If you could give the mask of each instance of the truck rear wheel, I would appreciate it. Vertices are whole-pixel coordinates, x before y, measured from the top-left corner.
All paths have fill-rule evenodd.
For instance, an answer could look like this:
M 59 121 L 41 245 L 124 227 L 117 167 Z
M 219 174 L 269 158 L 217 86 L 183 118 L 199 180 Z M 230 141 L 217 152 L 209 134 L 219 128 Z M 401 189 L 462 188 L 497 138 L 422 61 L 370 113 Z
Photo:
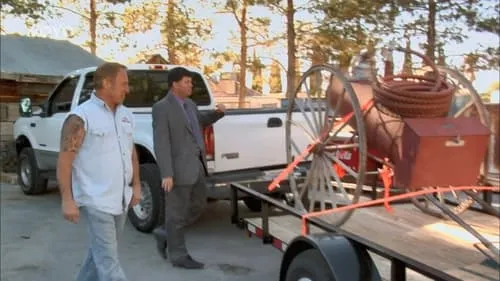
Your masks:
M 26 147 L 21 150 L 19 155 L 19 159 L 17 169 L 18 182 L 24 194 L 31 195 L 41 194 L 47 191 L 48 179 L 42 177 L 39 170 L 34 152 L 31 147 Z
M 129 219 L 134 227 L 141 232 L 148 233 L 152 231 L 157 226 L 158 222 L 164 221 L 159 217 L 162 217 L 164 205 L 164 194 L 161 188 L 161 177 L 157 165 L 153 163 L 140 164 L 141 192 L 141 200 L 139 204 L 129 209 L 128 215 Z
M 336 281 L 328 265 L 324 259 L 319 251 L 315 249 L 310 249 L 302 252 L 295 257 L 292 261 L 290 265 L 286 274 L 286 281 Z

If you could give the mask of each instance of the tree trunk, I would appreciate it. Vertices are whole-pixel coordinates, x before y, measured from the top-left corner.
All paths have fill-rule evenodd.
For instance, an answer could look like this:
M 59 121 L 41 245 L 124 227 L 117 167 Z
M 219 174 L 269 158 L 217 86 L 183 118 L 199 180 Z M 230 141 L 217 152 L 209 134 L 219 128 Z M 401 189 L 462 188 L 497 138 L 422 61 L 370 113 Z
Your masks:
M 435 58 L 436 50 L 436 23 L 437 5 L 435 0 L 429 0 L 428 3 L 429 14 L 428 15 L 427 38 L 427 42 L 426 55 L 434 64 L 436 62 Z
M 239 108 L 245 107 L 246 91 L 246 75 L 247 53 L 247 4 L 248 6 L 247 0 L 243 0 L 242 3 L 241 17 L 240 28 L 241 35 L 240 62 L 239 89 Z
M 309 94 L 313 96 L 317 96 L 320 92 L 321 82 L 321 74 L 320 72 L 316 72 L 313 76 L 309 76 Z M 311 59 L 312 65 L 317 65 L 322 64 L 326 62 L 325 56 L 317 42 L 312 48 L 312 55 Z M 305 90 L 307 89 L 302 89 Z
M 296 38 L 294 26 L 294 15 L 295 11 L 294 7 L 293 0 L 287 0 L 287 40 L 288 58 L 287 81 L 287 97 L 291 97 L 294 93 L 296 87 L 295 83 L 296 75 L 296 66 L 295 68 L 296 60 L 296 51 L 295 40 Z
M 410 53 L 411 49 L 411 42 L 409 36 L 406 39 L 406 45 L 404 54 L 403 67 L 403 71 L 405 74 L 412 75 L 413 73 L 413 71 L 412 54 Z
M 174 21 L 175 14 L 174 16 L 175 10 L 175 4 L 174 0 L 168 0 L 167 9 L 167 27 L 166 29 L 167 42 L 168 62 L 171 64 L 178 64 L 178 62 L 177 57 L 175 51 L 175 23 L 174 25 L 175 19 Z
M 97 17 L 98 17 L 96 9 L 96 0 L 90 0 L 90 18 L 89 22 L 90 28 L 90 50 L 91 54 L 95 55 L 97 46 L 96 41 L 96 31 Z

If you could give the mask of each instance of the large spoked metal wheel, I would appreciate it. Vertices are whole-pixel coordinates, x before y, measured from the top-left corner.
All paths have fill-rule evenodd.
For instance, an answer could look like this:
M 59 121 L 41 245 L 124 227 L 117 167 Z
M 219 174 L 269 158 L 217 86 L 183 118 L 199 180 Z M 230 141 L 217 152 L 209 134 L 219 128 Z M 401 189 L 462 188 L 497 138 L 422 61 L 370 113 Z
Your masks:
M 460 72 L 450 68 L 441 66 L 437 66 L 440 73 L 446 77 L 446 81 L 455 86 L 456 90 L 454 94 L 448 116 L 453 118 L 464 117 L 475 117 L 479 118 L 482 124 L 490 129 L 490 123 L 486 109 L 479 95 L 469 80 L 463 76 Z M 481 205 L 488 204 L 481 200 L 476 191 L 458 191 L 449 193 L 436 193 L 435 196 L 442 204 L 447 203 L 451 203 L 456 206 L 450 209 L 457 215 L 463 213 L 476 201 Z M 449 219 L 444 213 L 430 202 L 424 197 L 411 198 L 415 206 L 425 213 L 441 218 Z M 488 169 L 483 165 L 482 170 Z
M 288 97 L 289 104 L 287 113 L 286 134 L 287 160 L 290 164 L 309 146 L 311 150 L 297 166 L 295 172 L 289 174 L 290 187 L 294 197 L 294 207 L 305 212 L 310 212 L 330 209 L 357 203 L 361 194 L 365 175 L 366 143 L 363 118 L 358 100 L 350 83 L 340 72 L 330 65 L 317 65 L 312 67 L 303 75 L 293 96 Z M 352 214 L 353 210 L 331 214 L 327 220 L 337 226 L 347 221 Z M 346 113 L 339 111 L 345 99 L 349 100 L 353 106 L 351 117 L 342 119 Z M 352 178 L 352 185 L 342 182 L 343 176 Z M 354 130 L 349 124 L 354 124 L 358 130 Z

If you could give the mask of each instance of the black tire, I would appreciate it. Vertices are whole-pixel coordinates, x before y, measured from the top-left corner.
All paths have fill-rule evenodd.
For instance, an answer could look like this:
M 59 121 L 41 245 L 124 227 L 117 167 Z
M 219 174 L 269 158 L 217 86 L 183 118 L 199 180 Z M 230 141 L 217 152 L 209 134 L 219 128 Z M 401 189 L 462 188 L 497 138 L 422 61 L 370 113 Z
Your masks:
M 309 278 L 305 280 L 320 281 L 336 281 L 328 265 L 318 250 L 314 249 L 310 249 L 302 252 L 295 257 L 290 264 L 286 274 L 286 281 L 298 281 L 302 278 Z
M 262 208 L 262 204 L 260 200 L 256 198 L 250 197 L 245 197 L 247 198 L 243 198 L 243 201 L 246 206 L 250 211 L 255 212 L 261 212 Z
M 35 195 L 45 193 L 47 190 L 48 180 L 40 175 L 40 171 L 36 161 L 34 150 L 30 147 L 25 147 L 20 152 L 18 161 L 17 170 L 18 183 L 22 191 L 27 195 Z
M 164 216 L 164 193 L 161 187 L 161 178 L 157 165 L 153 163 L 140 164 L 141 191 L 142 195 L 141 203 L 129 209 L 128 214 L 129 220 L 136 229 L 144 233 L 149 233 L 157 226 L 159 222 L 163 222 L 162 216 Z

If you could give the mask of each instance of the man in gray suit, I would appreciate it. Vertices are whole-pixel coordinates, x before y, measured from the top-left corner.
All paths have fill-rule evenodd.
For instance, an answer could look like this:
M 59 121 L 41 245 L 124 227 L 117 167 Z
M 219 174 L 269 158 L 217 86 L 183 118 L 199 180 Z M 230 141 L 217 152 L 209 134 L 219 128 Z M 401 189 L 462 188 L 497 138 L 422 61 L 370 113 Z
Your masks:
M 192 93 L 192 72 L 179 66 L 169 71 L 168 76 L 169 92 L 165 97 L 154 104 L 152 109 L 153 121 L 154 148 L 162 179 L 161 185 L 165 192 L 165 226 L 154 230 L 158 251 L 166 259 L 165 248 L 167 248 L 171 262 L 174 266 L 191 269 L 203 268 L 203 264 L 196 261 L 188 254 L 185 243 L 185 225 L 199 217 L 206 204 L 206 194 L 205 177 L 207 173 L 205 151 L 201 127 L 209 126 L 224 116 L 224 106 L 218 106 L 217 110 L 203 113 L 199 112 L 196 105 L 189 97 Z

